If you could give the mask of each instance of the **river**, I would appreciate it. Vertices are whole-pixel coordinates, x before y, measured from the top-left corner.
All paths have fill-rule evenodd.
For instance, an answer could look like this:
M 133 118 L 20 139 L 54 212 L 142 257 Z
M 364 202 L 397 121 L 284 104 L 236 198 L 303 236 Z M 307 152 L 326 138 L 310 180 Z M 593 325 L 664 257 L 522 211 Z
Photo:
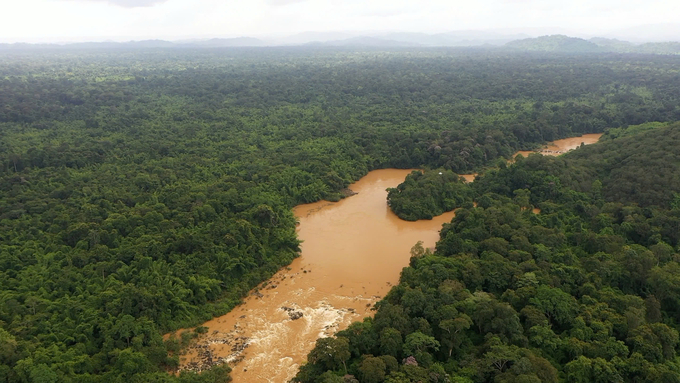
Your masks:
M 397 283 L 402 268 L 408 264 L 411 246 L 422 240 L 425 247 L 433 247 L 438 239 L 441 226 L 453 218 L 455 212 L 449 212 L 430 220 L 411 222 L 401 220 L 390 211 L 386 203 L 386 188 L 398 186 L 411 170 L 384 169 L 373 171 L 349 187 L 357 194 L 335 203 L 325 201 L 297 206 L 293 211 L 299 219 L 298 236 L 303 242 L 301 256 L 252 292 L 243 303 L 227 314 L 204 323 L 208 330 L 180 359 L 180 369 L 200 369 L 207 358 L 213 361 L 225 360 L 233 366 L 232 377 L 235 383 L 286 382 L 294 376 L 319 337 L 330 336 L 354 322 L 372 314 L 371 307 Z M 600 135 L 587 135 L 582 137 L 556 141 L 541 151 L 546 154 L 556 155 L 577 147 L 583 142 L 587 144 L 596 142 Z M 472 181 L 475 175 L 465 175 L 466 180 Z
M 535 152 L 546 155 L 556 156 L 577 148 L 583 143 L 583 144 L 587 145 L 595 143 L 599 140 L 602 135 L 600 132 L 596 134 L 585 134 L 580 137 L 575 137 L 558 140 L 549 143 L 542 148 L 536 151 L 519 151 L 515 155 L 521 154 L 526 157 L 530 154 Z
M 358 194 L 335 203 L 324 201 L 295 207 L 294 212 L 299 219 L 298 235 L 303 242 L 301 256 L 274 276 L 266 286 L 255 291 L 230 313 L 205 323 L 209 330 L 207 335 L 183 357 L 182 366 L 206 357 L 205 346 L 210 347 L 213 358 L 228 357 L 233 361 L 243 359 L 233 369 L 232 375 L 234 382 L 285 382 L 292 378 L 319 337 L 331 335 L 363 317 L 372 315 L 370 308 L 397 283 L 402 268 L 408 264 L 411 247 L 421 240 L 426 247 L 433 247 L 438 239 L 441 226 L 453 218 L 453 211 L 432 219 L 414 222 L 403 221 L 391 212 L 386 203 L 386 188 L 399 185 L 411 170 L 384 169 L 371 172 L 349 188 Z M 303 316 L 293 321 L 297 313 Z

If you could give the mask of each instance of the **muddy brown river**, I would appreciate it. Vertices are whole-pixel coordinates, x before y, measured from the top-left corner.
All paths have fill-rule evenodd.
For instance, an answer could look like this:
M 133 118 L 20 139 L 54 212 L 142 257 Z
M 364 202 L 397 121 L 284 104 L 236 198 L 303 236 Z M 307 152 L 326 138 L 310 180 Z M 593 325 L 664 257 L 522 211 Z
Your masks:
M 299 219 L 298 236 L 303 242 L 301 256 L 256 289 L 238 306 L 229 313 L 202 324 L 209 329 L 180 359 L 180 369 L 201 370 L 201 364 L 210 358 L 214 362 L 228 362 L 232 367 L 231 377 L 235 383 L 286 382 L 294 376 L 319 337 L 330 336 L 354 322 L 372 314 L 371 307 L 397 283 L 402 269 L 409 261 L 411 246 L 422 240 L 425 247 L 433 247 L 438 239 L 440 227 L 454 217 L 453 211 L 430 220 L 411 222 L 401 220 L 390 211 L 386 203 L 386 188 L 398 186 L 411 170 L 384 169 L 373 171 L 349 187 L 357 194 L 335 203 L 324 201 L 295 207 L 294 212 Z M 556 155 L 577 147 L 583 142 L 587 144 L 596 142 L 600 135 L 587 135 L 577 138 L 557 141 L 543 149 L 542 153 Z M 475 175 L 467 175 L 465 180 L 472 181 Z
M 596 134 L 586 134 L 580 137 L 575 137 L 563 139 L 551 142 L 547 145 L 539 150 L 535 151 L 536 152 L 545 155 L 550 155 L 555 156 L 563 154 L 571 150 L 578 148 L 582 143 L 586 145 L 596 143 L 602 135 L 600 132 Z M 534 152 L 534 151 L 520 151 L 515 155 L 521 154 L 525 157 Z

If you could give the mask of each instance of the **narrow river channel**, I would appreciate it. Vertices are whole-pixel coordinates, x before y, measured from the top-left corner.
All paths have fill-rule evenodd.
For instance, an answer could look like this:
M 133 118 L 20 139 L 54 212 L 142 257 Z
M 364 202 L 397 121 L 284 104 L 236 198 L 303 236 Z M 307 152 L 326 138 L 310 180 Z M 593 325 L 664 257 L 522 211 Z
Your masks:
M 229 313 L 205 323 L 209 330 L 207 336 L 182 359 L 182 367 L 205 356 L 205 347 L 209 347 L 213 357 L 229 357 L 233 361 L 243 359 L 232 369 L 233 382 L 285 382 L 292 378 L 319 337 L 331 335 L 363 317 L 372 315 L 370 308 L 397 283 L 402 268 L 408 264 L 411 247 L 420 240 L 429 248 L 436 243 L 442 224 L 451 220 L 454 214 L 450 212 L 431 220 L 409 222 L 401 220 L 390 211 L 386 203 L 386 188 L 398 186 L 411 170 L 382 169 L 371 172 L 349 187 L 357 194 L 336 203 L 324 201 L 295 207 L 294 212 L 299 219 L 298 234 L 302 242 L 302 254 L 289 267 L 276 274 L 265 287 L 253 292 L 242 304 Z
M 330 336 L 354 322 L 372 314 L 371 307 L 397 283 L 402 268 L 408 264 L 411 247 L 421 240 L 427 248 L 435 245 L 442 225 L 454 217 L 453 211 L 430 220 L 411 222 L 401 220 L 390 211 L 386 203 L 386 188 L 397 187 L 411 170 L 384 169 L 373 171 L 349 187 L 358 194 L 336 203 L 324 201 L 295 207 L 294 212 L 299 219 L 298 234 L 303 243 L 301 256 L 251 293 L 242 304 L 227 314 L 205 323 L 209 331 L 180 359 L 180 368 L 195 368 L 208 357 L 215 361 L 225 358 L 233 367 L 232 376 L 234 383 L 286 382 L 294 376 L 319 337 Z M 587 135 L 579 138 L 556 141 L 544 149 L 545 154 L 556 155 L 579 146 L 581 142 L 588 144 L 596 142 L 600 135 Z M 475 177 L 467 176 L 470 181 Z

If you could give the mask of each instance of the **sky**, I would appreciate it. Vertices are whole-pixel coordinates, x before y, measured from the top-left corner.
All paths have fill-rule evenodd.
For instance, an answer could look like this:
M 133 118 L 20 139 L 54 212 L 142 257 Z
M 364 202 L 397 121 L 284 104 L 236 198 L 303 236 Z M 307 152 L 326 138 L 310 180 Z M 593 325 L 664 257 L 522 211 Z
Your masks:
M 585 35 L 604 35 L 610 32 L 644 25 L 664 23 L 680 23 L 680 1 L 670 0 L 0 0 L 0 42 L 51 42 L 160 39 L 175 40 L 198 38 L 253 36 L 261 38 L 272 38 L 308 31 L 324 32 L 333 31 L 396 31 L 434 33 L 463 30 L 503 30 L 508 32 L 527 29 L 565 31 Z

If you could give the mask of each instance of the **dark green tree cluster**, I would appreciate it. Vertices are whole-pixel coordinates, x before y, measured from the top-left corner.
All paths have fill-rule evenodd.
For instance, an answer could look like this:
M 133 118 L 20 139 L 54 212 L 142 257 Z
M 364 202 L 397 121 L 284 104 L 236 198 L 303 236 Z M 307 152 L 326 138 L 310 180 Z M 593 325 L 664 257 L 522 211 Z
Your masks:
M 641 207 L 667 209 L 672 207 L 676 197 L 675 193 L 680 189 L 680 153 L 677 149 L 677 142 L 680 138 L 680 125 L 676 123 L 666 128 L 661 127 L 632 136 L 624 134 L 624 138 L 613 140 L 603 140 L 601 144 L 582 147 L 566 156 L 548 157 L 532 154 L 527 158 L 518 158 L 516 166 L 487 172 L 487 177 L 483 177 L 473 184 L 478 193 L 488 191 L 514 198 L 519 193 L 529 201 L 523 202 L 524 206 L 534 205 L 540 207 L 540 203 L 545 201 L 568 202 L 585 195 L 591 198 L 600 198 L 607 202 L 634 203 Z
M 680 120 L 678 58 L 666 57 L 598 55 L 586 56 L 546 56 L 463 50 L 388 50 L 298 49 L 184 49 L 6 52 L 0 60 L 0 382 L 137 382 L 217 379 L 218 373 L 178 377 L 165 373 L 177 366 L 179 346 L 192 336 L 163 341 L 161 333 L 200 323 L 233 308 L 247 291 L 290 262 L 299 252 L 291 206 L 301 203 L 341 198 L 340 190 L 372 169 L 390 167 L 408 168 L 425 166 L 464 173 L 548 140 L 652 121 Z M 436 347 L 412 345 L 424 356 Z
M 587 147 L 556 159 L 534 154 L 508 167 L 487 173 L 473 184 L 478 207 L 459 209 L 451 223 L 444 226 L 434 254 L 415 256 L 401 274 L 401 280 L 377 306 L 376 316 L 354 324 L 326 342 L 335 344 L 341 352 L 326 351 L 324 360 L 338 360 L 335 365 L 310 357 L 320 352 L 321 340 L 296 378 L 298 382 L 334 382 L 347 373 L 362 382 L 680 382 L 679 332 L 680 328 L 680 262 L 678 230 L 680 223 L 680 184 L 676 184 L 680 159 L 677 149 L 657 161 L 658 150 L 680 146 L 680 125 L 676 125 Z M 643 177 L 628 180 L 628 173 L 639 169 L 667 180 L 665 193 L 673 197 L 670 203 L 655 201 L 645 189 L 658 187 Z M 538 215 L 525 208 L 533 203 L 543 209 Z M 625 192 L 627 197 L 624 202 L 616 200 Z M 585 184 L 592 185 L 586 190 L 578 190 Z
M 650 122 L 642 124 L 636 125 L 632 125 L 624 127 L 607 129 L 603 135 L 600 139 L 600 141 L 604 141 L 617 138 L 622 137 L 639 134 L 645 131 L 667 126 L 669 123 L 653 122 Z
M 408 175 L 403 183 L 394 188 L 389 188 L 387 198 L 388 204 L 393 212 L 402 219 L 412 221 L 423 219 L 429 219 L 467 204 L 472 205 L 472 190 L 465 185 L 465 180 L 449 170 L 431 170 L 426 172 L 414 171 Z

